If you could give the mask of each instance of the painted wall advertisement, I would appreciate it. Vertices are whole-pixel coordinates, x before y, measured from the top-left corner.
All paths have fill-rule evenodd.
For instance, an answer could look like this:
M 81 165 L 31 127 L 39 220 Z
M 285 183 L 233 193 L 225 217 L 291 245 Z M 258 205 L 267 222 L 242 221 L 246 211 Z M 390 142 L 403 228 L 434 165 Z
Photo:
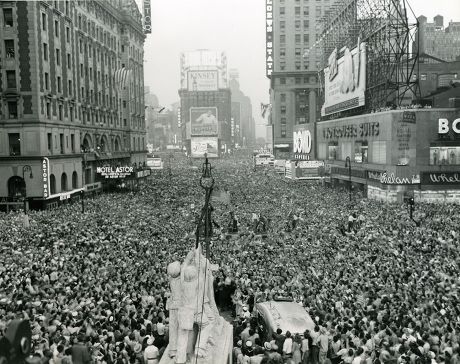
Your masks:
M 190 110 L 191 136 L 218 136 L 218 112 L 216 107 L 191 107 Z
M 273 48 L 274 50 L 273 43 L 273 0 L 266 0 L 266 77 L 270 77 L 273 71 Z
M 47 199 L 50 195 L 50 189 L 49 170 L 49 159 L 45 157 L 42 160 L 42 175 L 43 193 L 43 197 Z
M 200 137 L 192 137 L 191 140 L 191 153 L 192 157 L 197 158 L 203 158 L 206 152 L 207 157 L 212 158 L 218 158 L 218 138 Z
M 338 58 L 338 52 L 337 47 L 330 55 L 328 61 L 328 66 L 324 71 L 325 83 L 325 102 L 321 110 L 321 115 L 323 116 L 365 105 L 366 69 L 366 43 L 362 43 L 358 40 L 357 48 L 350 50 L 347 46 L 342 57 Z
M 394 135 L 392 139 L 396 141 L 397 154 L 396 155 L 396 164 L 400 166 L 415 165 L 416 161 L 416 116 L 414 112 L 404 112 L 400 119 L 396 121 L 395 128 L 394 126 L 393 130 Z
M 188 91 L 218 91 L 218 70 L 194 70 L 187 72 Z

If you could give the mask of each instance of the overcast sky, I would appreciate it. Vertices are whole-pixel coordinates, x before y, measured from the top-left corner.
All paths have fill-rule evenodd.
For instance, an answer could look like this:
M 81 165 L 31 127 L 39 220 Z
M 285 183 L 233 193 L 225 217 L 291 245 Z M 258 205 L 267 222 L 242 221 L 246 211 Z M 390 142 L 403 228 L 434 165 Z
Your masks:
M 180 69 L 179 56 L 181 52 L 202 49 L 220 50 L 227 52 L 228 68 L 239 69 L 241 90 L 251 98 L 256 125 L 264 122 L 260 115 L 260 102 L 268 103 L 269 97 L 269 83 L 265 75 L 265 0 L 151 0 L 152 24 L 152 34 L 148 34 L 145 43 L 145 83 L 159 99 L 160 105 L 169 107 L 172 103 L 179 101 L 178 90 L 180 86 Z M 460 0 L 410 0 L 411 6 L 417 16 L 424 14 L 431 21 L 434 16 L 438 14 L 445 16 L 445 26 L 451 20 L 460 22 Z M 264 127 L 258 126 L 258 135 L 265 135 Z

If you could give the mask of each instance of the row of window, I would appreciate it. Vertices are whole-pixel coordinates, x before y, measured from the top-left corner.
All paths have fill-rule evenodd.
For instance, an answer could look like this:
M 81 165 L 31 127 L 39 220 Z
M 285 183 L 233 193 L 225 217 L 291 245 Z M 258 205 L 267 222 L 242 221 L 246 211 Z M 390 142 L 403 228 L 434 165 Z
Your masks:
M 322 6 L 316 6 L 315 8 L 315 12 L 316 16 L 321 15 L 322 11 Z M 283 5 L 282 7 L 279 7 L 279 15 L 282 16 L 286 15 L 286 9 Z M 301 7 L 299 6 L 297 7 L 295 7 L 295 15 L 296 17 L 300 17 L 301 15 Z M 303 11 L 303 15 L 305 16 L 309 16 L 310 15 L 308 7 L 304 7 Z
M 309 75 L 311 76 L 299 77 L 280 77 L 276 80 L 279 80 L 279 84 L 282 85 L 286 85 L 287 83 L 292 84 L 293 82 L 296 84 L 300 84 L 304 83 L 315 84 L 318 82 L 318 77 L 315 75 Z M 285 103 L 285 94 L 281 94 L 281 101 Z
M 47 133 L 47 146 L 49 154 L 53 154 L 56 149 L 62 154 L 69 150 L 72 154 L 76 152 L 75 147 L 75 134 L 70 134 L 70 145 L 69 144 L 69 137 L 67 134 L 64 140 L 64 134 L 62 133 L 59 134 L 59 144 L 58 142 L 57 135 L 54 135 L 54 141 L 53 143 L 52 133 Z M 9 151 L 10 156 L 21 156 L 21 139 L 19 133 L 8 133 Z M 65 139 L 65 144 L 63 143 Z

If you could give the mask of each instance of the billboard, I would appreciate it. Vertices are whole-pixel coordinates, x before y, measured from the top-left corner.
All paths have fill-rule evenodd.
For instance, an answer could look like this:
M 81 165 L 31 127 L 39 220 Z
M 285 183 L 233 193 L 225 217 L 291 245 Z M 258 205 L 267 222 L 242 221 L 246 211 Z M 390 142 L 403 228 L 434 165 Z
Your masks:
M 191 136 L 199 136 L 203 135 L 212 136 L 218 136 L 218 114 L 217 107 L 190 107 L 190 114 Z
M 301 125 L 296 126 L 293 135 L 293 159 L 300 160 L 309 160 L 314 159 L 314 146 L 313 139 L 315 134 L 314 129 L 314 125 L 312 122 L 311 124 Z
M 358 46 L 351 50 L 347 47 L 345 47 L 344 55 L 338 59 L 337 47 L 330 55 L 328 61 L 328 67 L 324 70 L 325 84 L 325 102 L 321 110 L 321 115 L 323 116 L 362 106 L 365 104 L 366 66 L 366 43 L 360 43 L 358 39 Z
M 195 158 L 203 158 L 206 152 L 208 158 L 218 158 L 218 137 L 191 137 L 191 156 Z
M 218 91 L 218 70 L 194 70 L 187 72 L 187 79 L 188 91 Z

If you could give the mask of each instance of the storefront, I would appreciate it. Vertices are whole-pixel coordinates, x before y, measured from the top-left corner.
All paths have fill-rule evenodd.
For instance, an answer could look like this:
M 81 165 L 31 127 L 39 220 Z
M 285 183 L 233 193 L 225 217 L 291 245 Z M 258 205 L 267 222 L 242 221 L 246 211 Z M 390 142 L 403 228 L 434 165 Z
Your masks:
M 460 109 L 415 109 L 411 110 L 395 110 L 321 122 L 317 124 L 317 158 L 326 162 L 326 181 L 334 185 L 349 185 L 350 181 L 355 189 L 362 189 L 369 198 L 403 202 L 405 197 L 412 196 L 418 201 L 460 201 L 460 121 L 456 121 L 460 116 Z

